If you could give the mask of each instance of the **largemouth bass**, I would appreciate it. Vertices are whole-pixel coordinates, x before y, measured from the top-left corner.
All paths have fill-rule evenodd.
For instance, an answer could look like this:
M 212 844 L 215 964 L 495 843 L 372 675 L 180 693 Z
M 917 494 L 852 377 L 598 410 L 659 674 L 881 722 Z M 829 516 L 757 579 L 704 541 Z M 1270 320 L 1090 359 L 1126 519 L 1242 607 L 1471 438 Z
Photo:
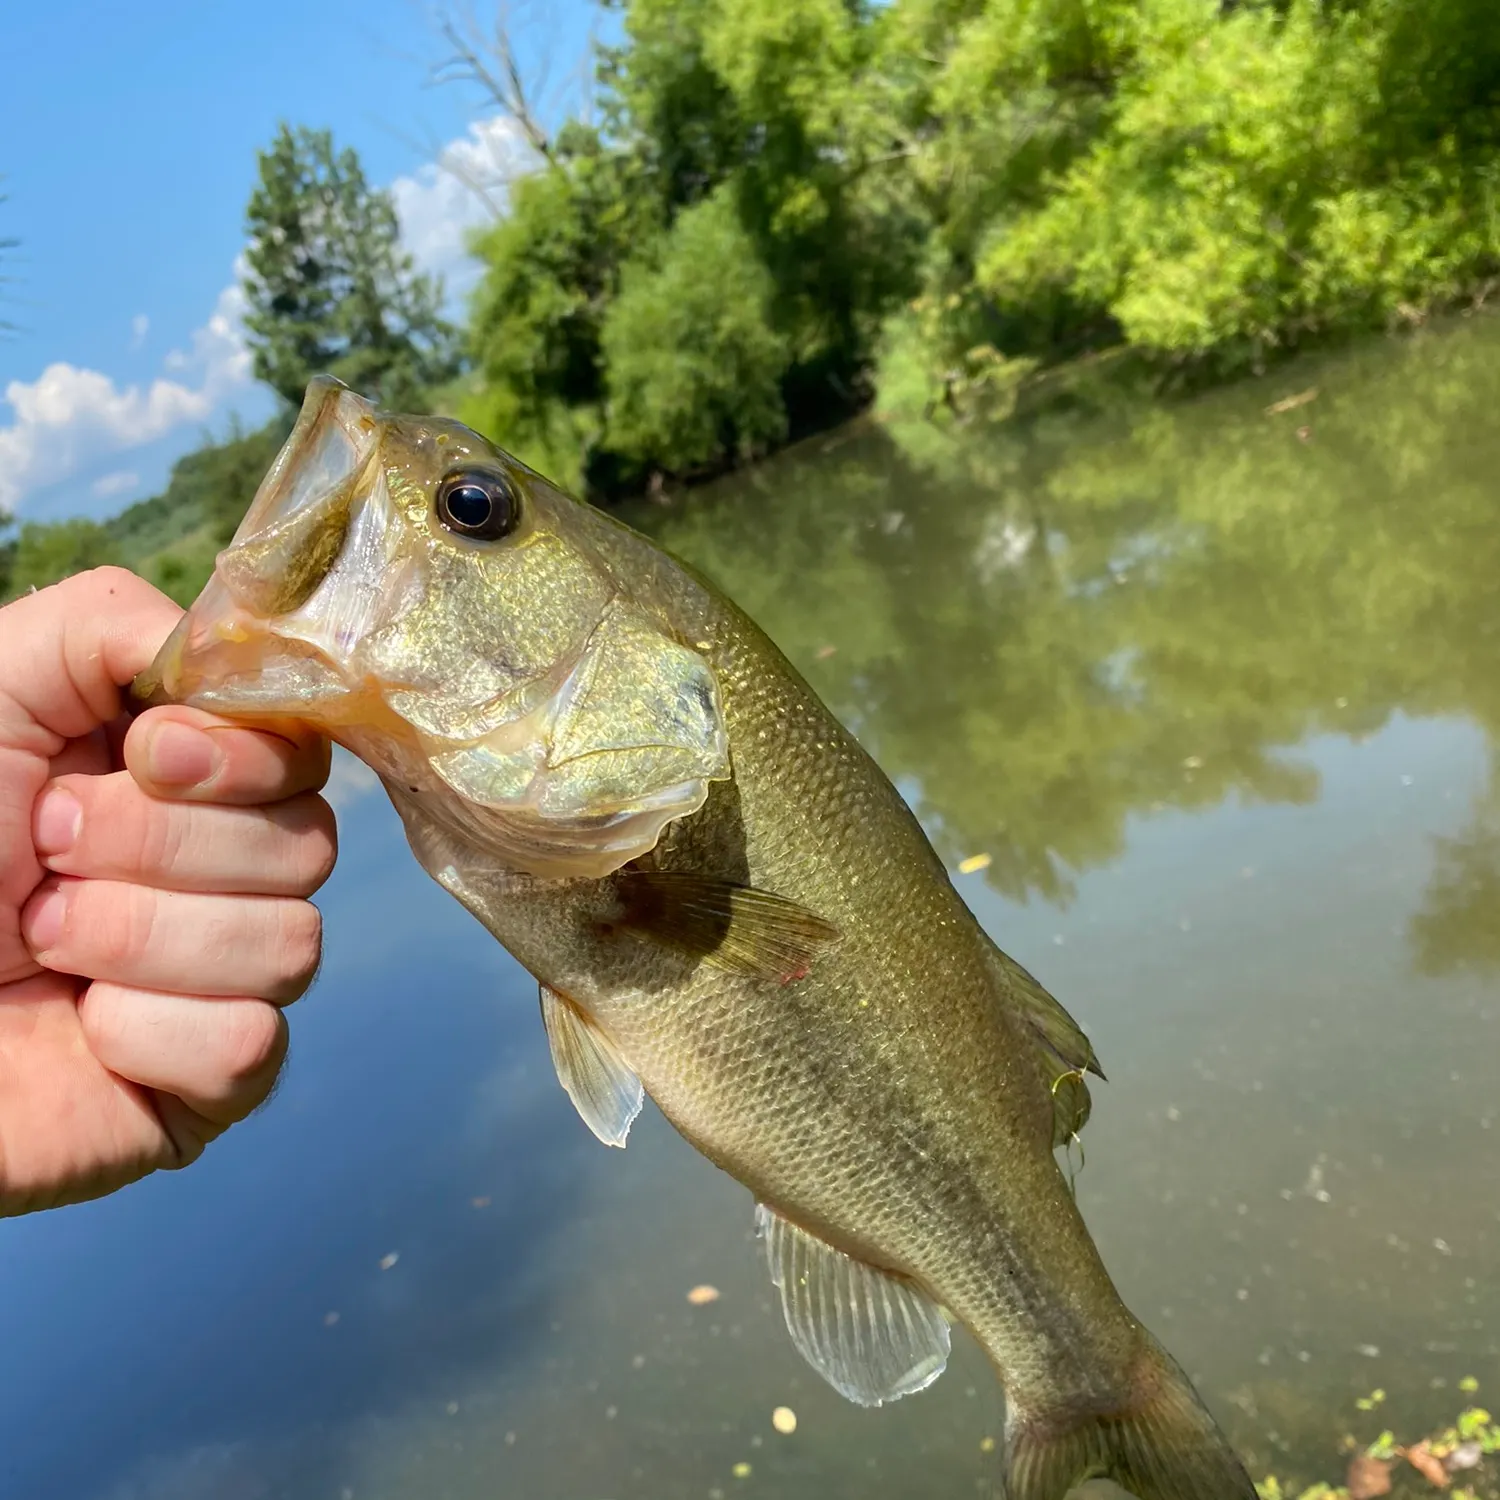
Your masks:
M 1054 1151 L 1085 1123 L 1095 1053 L 1065 1009 L 982 932 L 894 787 L 758 628 L 714 587 L 625 525 L 572 499 L 459 423 L 385 414 L 334 381 L 321 378 L 214 575 L 137 690 L 239 717 L 294 716 L 320 727 L 379 773 L 419 860 L 540 981 L 543 1022 L 561 1081 L 594 1134 L 621 1147 L 647 1093 L 691 1144 L 750 1189 L 769 1267 L 795 1347 L 846 1398 L 871 1406 L 923 1389 L 943 1371 L 954 1320 L 989 1353 L 1007 1400 L 1003 1493 L 1011 1500 L 1058 1500 L 1088 1476 L 1111 1477 L 1142 1500 L 1255 1500 L 1251 1482 L 1177 1366 L 1120 1301 L 1075 1206 Z

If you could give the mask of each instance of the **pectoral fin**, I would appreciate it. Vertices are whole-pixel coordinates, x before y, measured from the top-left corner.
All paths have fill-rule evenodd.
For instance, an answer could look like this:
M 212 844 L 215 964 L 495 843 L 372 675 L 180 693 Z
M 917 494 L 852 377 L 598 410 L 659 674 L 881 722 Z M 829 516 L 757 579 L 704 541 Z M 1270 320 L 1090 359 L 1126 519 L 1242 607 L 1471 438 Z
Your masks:
M 628 869 L 617 877 L 616 887 L 622 903 L 621 927 L 689 954 L 730 973 L 789 982 L 804 975 L 819 950 L 839 937 L 838 929 L 800 904 L 769 892 L 691 873 Z
M 561 1083 L 588 1127 L 604 1144 L 624 1148 L 631 1126 L 643 1105 L 644 1091 L 641 1083 L 606 1036 L 565 997 L 544 984 L 540 988 L 542 1014 L 554 1063 Z
M 756 1230 L 765 1243 L 773 1284 L 779 1289 L 788 1329 L 799 1352 L 840 1393 L 858 1405 L 874 1406 L 926 1388 L 944 1371 L 950 1347 L 950 1327 L 936 1303 L 911 1284 L 844 1254 L 795 1226 L 764 1205 L 756 1205 Z

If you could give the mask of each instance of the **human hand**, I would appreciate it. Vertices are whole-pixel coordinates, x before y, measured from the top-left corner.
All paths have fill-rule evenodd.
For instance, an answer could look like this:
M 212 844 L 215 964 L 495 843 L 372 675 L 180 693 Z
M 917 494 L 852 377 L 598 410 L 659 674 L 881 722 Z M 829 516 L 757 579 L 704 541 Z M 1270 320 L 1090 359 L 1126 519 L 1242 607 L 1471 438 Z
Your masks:
M 297 725 L 252 729 L 182 706 L 151 709 L 130 723 L 122 719 L 122 688 L 149 663 L 182 611 L 133 574 L 110 567 L 81 575 L 0 609 L 0 1217 L 100 1196 L 160 1168 L 180 1168 L 268 1097 L 287 1050 L 284 1007 L 310 984 L 320 955 L 321 921 L 307 898 L 329 874 L 336 850 L 332 813 L 316 792 L 328 775 L 328 744 Z

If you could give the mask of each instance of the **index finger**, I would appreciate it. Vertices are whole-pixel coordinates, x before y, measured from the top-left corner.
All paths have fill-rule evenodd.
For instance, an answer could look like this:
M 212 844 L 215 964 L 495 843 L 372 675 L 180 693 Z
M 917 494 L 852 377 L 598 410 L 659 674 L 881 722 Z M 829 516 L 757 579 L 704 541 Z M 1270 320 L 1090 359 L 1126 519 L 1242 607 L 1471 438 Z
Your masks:
M 148 664 L 181 615 L 180 607 L 139 578 L 119 568 L 105 568 L 73 577 L 0 608 L 0 911 L 19 906 L 40 875 L 31 840 L 31 807 L 50 773 L 49 762 L 68 745 L 115 719 L 120 710 L 121 688 Z M 9 947 L 9 934 L 0 930 L 0 952 Z
M 113 720 L 121 710 L 121 688 L 148 664 L 183 612 L 177 605 L 139 577 L 119 568 L 108 567 L 77 575 L 4 607 L 4 650 L 0 654 L 0 742 L 49 757 L 67 740 L 78 738 Z
M 282 720 L 251 727 L 187 706 L 171 705 L 145 710 L 131 726 L 124 741 L 124 763 L 138 784 L 150 795 L 166 799 L 236 805 L 273 803 L 324 786 L 330 769 L 330 742 L 298 721 Z

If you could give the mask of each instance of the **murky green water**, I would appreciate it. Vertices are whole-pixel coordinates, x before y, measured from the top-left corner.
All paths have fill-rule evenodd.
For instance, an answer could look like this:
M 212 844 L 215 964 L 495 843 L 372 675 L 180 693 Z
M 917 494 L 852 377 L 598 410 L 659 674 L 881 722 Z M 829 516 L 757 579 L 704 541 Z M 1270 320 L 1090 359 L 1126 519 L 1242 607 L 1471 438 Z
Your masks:
M 1453 1413 L 1464 1374 L 1500 1391 L 1500 778 L 1500 324 L 1481 321 L 1293 370 L 1183 407 L 1054 416 L 1002 439 L 928 440 L 913 459 L 876 426 L 837 435 L 648 519 L 668 543 L 715 576 L 761 620 L 903 788 L 949 863 L 988 854 L 988 869 L 956 878 L 982 920 L 1088 1026 L 1111 1081 L 1097 1090 L 1079 1199 L 1122 1292 L 1185 1364 L 1255 1467 L 1331 1479 L 1354 1398 L 1378 1383 L 1390 1393 L 1384 1417 L 1413 1432 Z M 330 958 L 299 1014 L 290 1073 L 273 1107 L 217 1145 L 199 1167 L 95 1205 L 5 1225 L 0 1239 L 0 1493 L 18 1500 L 480 1500 L 626 1500 L 974 1496 L 993 1478 L 1001 1406 L 983 1359 L 966 1343 L 934 1390 L 879 1412 L 848 1408 L 791 1351 L 750 1234 L 750 1200 L 650 1116 L 620 1154 L 595 1144 L 552 1079 L 530 981 L 409 859 L 390 811 L 344 766 L 344 862 L 325 895 Z M 1313 387 L 1317 398 L 1271 416 L 1263 408 Z M 772 1430 L 778 1405 L 796 1410 L 795 1435 Z

